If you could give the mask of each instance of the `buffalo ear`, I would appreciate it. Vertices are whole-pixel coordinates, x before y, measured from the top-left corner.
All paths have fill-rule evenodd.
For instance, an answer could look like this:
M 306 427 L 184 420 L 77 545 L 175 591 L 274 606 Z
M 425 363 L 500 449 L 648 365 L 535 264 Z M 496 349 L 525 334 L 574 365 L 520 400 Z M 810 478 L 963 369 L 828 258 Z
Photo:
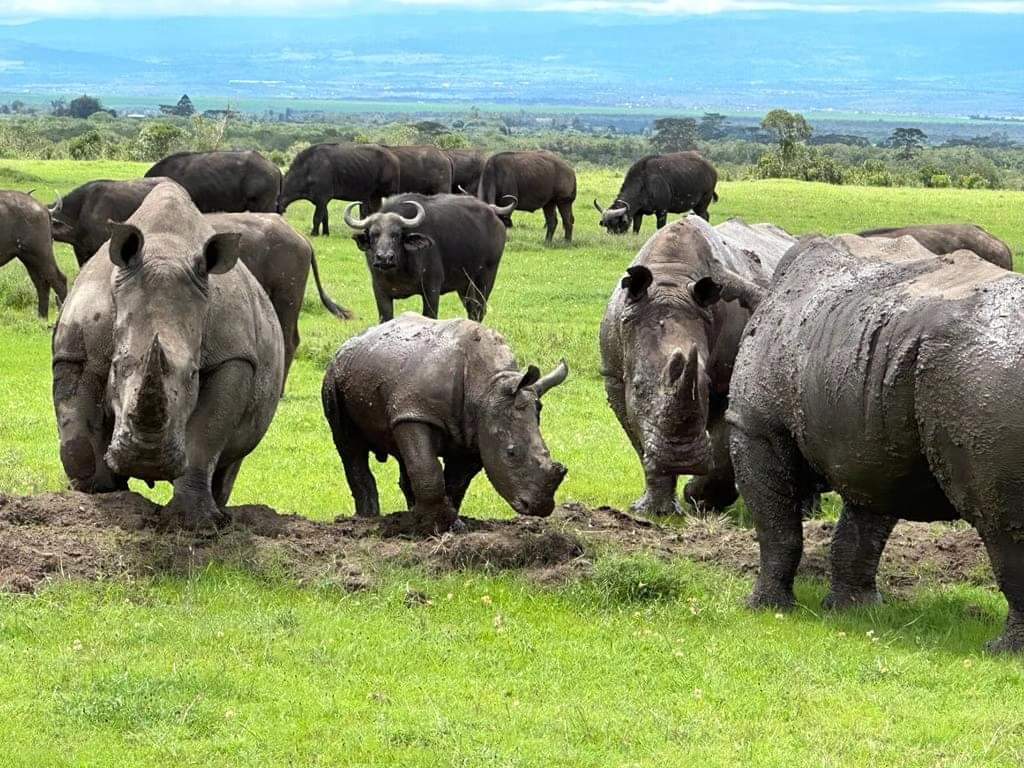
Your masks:
M 130 269 L 137 265 L 141 259 L 144 242 L 144 236 L 141 230 L 133 224 L 110 222 L 110 231 L 109 254 L 111 261 L 117 266 L 123 269 Z
M 647 267 L 639 265 L 629 267 L 626 271 L 628 273 L 622 278 L 621 287 L 628 292 L 628 299 L 631 301 L 637 301 L 646 296 L 647 291 L 653 280 L 653 275 Z
M 370 246 L 370 241 L 368 236 L 363 232 L 358 232 L 352 235 L 352 238 L 360 250 L 365 252 L 369 250 Z
M 223 274 L 233 269 L 241 255 L 241 233 L 235 232 L 228 232 L 224 233 L 217 233 L 208 239 L 203 248 L 203 252 L 199 260 L 200 274 Z
M 406 249 L 414 251 L 428 249 L 434 245 L 434 240 L 428 236 L 415 232 L 406 235 L 403 239 L 403 243 Z
M 722 297 L 723 287 L 714 279 L 710 277 L 704 277 L 689 286 L 691 294 L 698 306 L 705 308 L 719 301 Z
M 539 381 L 542 376 L 538 367 L 534 365 L 530 365 L 522 375 L 516 387 L 517 392 L 527 388 L 531 387 Z

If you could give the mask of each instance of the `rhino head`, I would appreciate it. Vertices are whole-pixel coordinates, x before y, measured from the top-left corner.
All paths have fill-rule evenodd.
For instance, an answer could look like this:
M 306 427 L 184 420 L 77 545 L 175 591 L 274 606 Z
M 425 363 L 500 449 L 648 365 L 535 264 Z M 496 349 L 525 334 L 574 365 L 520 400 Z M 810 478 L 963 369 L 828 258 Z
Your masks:
M 201 387 L 202 345 L 210 293 L 209 276 L 226 272 L 234 267 L 240 254 L 238 233 L 215 233 L 179 186 L 170 184 L 158 186 L 129 223 L 113 224 L 108 249 L 114 268 L 112 276 L 114 309 L 112 365 L 107 386 L 115 422 L 105 461 L 116 473 L 152 481 L 173 479 L 183 474 L 186 463 L 186 427 L 197 405 Z
M 478 444 L 482 463 L 488 478 L 498 492 L 520 515 L 549 516 L 554 508 L 554 494 L 567 473 L 567 468 L 552 459 L 540 431 L 541 400 L 546 392 L 564 382 L 568 375 L 568 368 L 564 360 L 555 370 L 543 377 L 535 366 L 530 366 L 526 372 L 502 371 L 492 377 L 478 414 Z

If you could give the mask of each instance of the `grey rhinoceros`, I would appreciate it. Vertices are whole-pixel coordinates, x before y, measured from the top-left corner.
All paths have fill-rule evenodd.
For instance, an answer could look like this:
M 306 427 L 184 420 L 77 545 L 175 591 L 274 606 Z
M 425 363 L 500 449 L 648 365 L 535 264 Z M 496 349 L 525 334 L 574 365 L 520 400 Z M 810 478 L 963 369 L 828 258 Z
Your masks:
M 641 460 L 645 476 L 646 492 L 633 509 L 647 515 L 667 515 L 682 512 L 675 492 L 679 475 L 697 475 L 685 488 L 689 502 L 711 509 L 722 509 L 737 499 L 724 420 L 734 359 L 757 285 L 765 285 L 777 263 L 796 240 L 775 226 L 731 220 L 715 227 L 693 214 L 658 231 L 642 248 L 611 297 L 599 332 L 603 372 L 608 401 Z
M 267 295 L 242 262 L 239 233 L 218 233 L 177 183 L 158 184 L 126 223 L 112 225 L 111 238 L 83 268 L 63 308 L 53 338 L 53 397 L 59 432 L 61 461 L 74 489 L 96 493 L 126 488 L 128 478 L 174 482 L 174 496 L 163 512 L 163 525 L 194 529 L 209 528 L 225 521 L 219 508 L 226 504 L 242 461 L 259 443 L 274 415 L 282 389 L 284 370 L 284 347 L 281 328 Z
M 1024 449 L 1024 414 L 1014 404 L 1024 391 L 1024 277 L 999 268 L 964 250 L 945 256 L 934 256 L 912 239 L 878 240 L 846 236 L 809 239 L 787 254 L 746 329 L 736 364 L 727 419 L 732 426 L 731 449 L 739 489 L 753 515 L 761 550 L 761 568 L 750 603 L 756 607 L 786 607 L 794 604 L 793 581 L 802 554 L 802 514 L 826 487 L 841 495 L 845 505 L 831 546 L 832 584 L 826 607 L 878 601 L 876 574 L 880 556 L 897 519 L 922 521 L 964 519 L 975 525 L 988 551 L 998 583 L 1009 601 L 1008 623 L 994 650 L 1024 650 L 1024 473 L 1018 460 Z
M 551 458 L 540 432 L 541 397 L 569 375 L 564 361 L 551 373 L 542 377 L 536 366 L 520 372 L 511 349 L 498 333 L 470 320 L 439 321 L 408 313 L 351 339 L 341 348 L 326 373 L 322 391 L 323 407 L 356 504 L 357 516 L 380 515 L 377 488 L 367 460 L 371 452 L 382 462 L 390 455 L 399 459 L 401 486 L 419 532 L 443 532 L 456 523 L 459 508 L 472 479 L 483 469 L 499 494 L 521 515 L 547 516 L 553 511 L 555 492 L 567 470 Z

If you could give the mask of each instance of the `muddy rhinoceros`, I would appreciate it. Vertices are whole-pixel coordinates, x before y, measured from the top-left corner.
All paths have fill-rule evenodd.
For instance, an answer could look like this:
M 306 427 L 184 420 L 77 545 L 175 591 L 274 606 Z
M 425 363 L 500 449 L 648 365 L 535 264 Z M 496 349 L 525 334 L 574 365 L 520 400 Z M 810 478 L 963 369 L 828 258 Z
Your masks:
M 726 508 L 737 497 L 728 450 L 727 429 L 723 419 L 728 401 L 731 374 L 740 336 L 749 315 L 756 284 L 766 284 L 777 262 L 796 240 L 772 225 L 749 225 L 733 219 L 714 228 L 694 214 L 657 232 L 642 249 L 612 295 L 599 332 L 603 372 L 608 401 L 641 460 L 646 480 L 646 494 L 633 506 L 638 513 L 653 515 L 677 514 L 681 509 L 675 493 L 679 475 L 698 475 L 687 485 L 686 496 L 691 503 L 714 509 Z
M 555 493 L 567 470 L 552 460 L 539 429 L 541 399 L 547 391 L 563 382 L 569 373 L 564 362 L 543 378 L 535 366 L 519 371 L 512 350 L 498 333 L 470 320 L 439 321 L 408 313 L 352 339 L 341 348 L 326 373 L 322 390 L 323 406 L 360 517 L 380 515 L 376 484 L 367 462 L 372 451 L 381 462 L 394 455 L 400 463 L 400 484 L 418 529 L 426 533 L 447 530 L 456 522 L 458 511 L 470 482 L 482 468 L 500 495 L 521 515 L 547 516 L 553 511 Z
M 844 236 L 810 239 L 788 253 L 747 327 L 736 364 L 727 419 L 732 426 L 731 449 L 739 489 L 753 515 L 761 548 L 761 568 L 750 603 L 756 607 L 785 607 L 794 605 L 793 582 L 802 551 L 801 514 L 825 487 L 840 493 L 845 505 L 831 546 L 832 584 L 826 607 L 878 601 L 876 574 L 881 553 L 897 518 L 921 521 L 964 519 L 976 526 L 988 551 L 997 579 L 1010 604 L 1005 634 L 991 647 L 1002 650 L 1024 650 L 1024 477 L 1017 458 L 1024 452 L 1024 414 L 1012 404 L 1021 396 L 1024 353 L 1024 277 L 995 266 L 966 251 L 934 256 L 912 239 L 876 240 Z
M 1009 270 L 1013 270 L 1013 253 L 1007 244 L 978 225 L 968 224 L 947 224 L 945 225 L 926 225 L 891 228 L 875 229 L 859 233 L 861 237 L 884 238 L 892 239 L 904 236 L 910 236 L 932 253 L 942 255 L 948 254 L 958 250 L 971 250 L 986 261 Z
M 113 225 L 110 241 L 84 266 L 63 308 L 53 338 L 53 397 L 60 438 L 60 458 L 75 490 L 102 492 L 126 488 L 129 478 L 173 481 L 175 494 L 163 513 L 164 525 L 198 529 L 218 525 L 243 458 L 256 447 L 271 422 L 281 393 L 284 371 L 284 347 L 281 328 L 269 299 L 240 259 L 240 234 L 216 232 L 179 185 L 169 182 L 158 185 L 126 223 Z

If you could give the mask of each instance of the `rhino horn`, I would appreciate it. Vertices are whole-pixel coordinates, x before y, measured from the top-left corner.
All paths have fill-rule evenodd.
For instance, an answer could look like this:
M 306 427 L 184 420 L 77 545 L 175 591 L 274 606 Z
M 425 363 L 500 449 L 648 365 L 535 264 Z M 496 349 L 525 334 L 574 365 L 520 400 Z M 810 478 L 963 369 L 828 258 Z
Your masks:
M 538 380 L 532 387 L 540 399 L 549 390 L 563 383 L 570 372 L 564 357 L 555 369 L 551 372 Z
M 157 334 L 145 356 L 142 381 L 137 394 L 135 406 L 132 413 L 132 427 L 145 434 L 150 434 L 164 430 L 168 416 L 168 404 L 163 380 L 168 368 L 168 361 Z

